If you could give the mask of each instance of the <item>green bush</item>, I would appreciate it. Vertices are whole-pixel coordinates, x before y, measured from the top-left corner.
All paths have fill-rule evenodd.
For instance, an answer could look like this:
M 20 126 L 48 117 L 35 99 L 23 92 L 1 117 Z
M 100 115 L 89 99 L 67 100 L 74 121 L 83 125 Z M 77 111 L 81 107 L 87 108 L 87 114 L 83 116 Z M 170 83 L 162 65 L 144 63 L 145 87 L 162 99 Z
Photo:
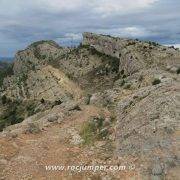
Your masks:
M 37 112 L 35 111 L 36 105 L 34 103 L 31 103 L 27 105 L 26 109 L 28 117 L 33 115 Z
M 44 98 L 43 98 L 40 100 L 41 104 L 44 104 L 45 102 Z
M 13 65 L 8 63 L 3 63 L 3 65 L 1 62 L 0 65 L 2 64 L 3 67 L 4 68 L 0 69 L 0 88 L 3 84 L 4 78 L 7 78 L 5 77 L 9 76 L 13 75 Z
M 7 98 L 4 94 L 1 98 L 2 103 L 3 105 L 7 103 Z
M 130 89 L 131 88 L 131 84 L 128 83 L 124 85 L 124 89 Z
M 180 66 L 177 70 L 177 74 L 180 74 Z
M 84 144 L 87 145 L 93 144 L 96 140 L 101 140 L 105 138 L 108 134 L 109 133 L 107 129 L 105 127 L 104 129 L 103 123 L 105 119 L 103 118 L 105 117 L 95 117 L 90 120 L 84 123 L 81 129 L 80 136 L 81 134 L 81 136 L 84 140 Z
M 90 104 L 90 100 L 92 96 L 91 94 L 87 94 L 86 101 L 86 105 L 89 105 Z
M 140 75 L 138 79 L 139 82 L 142 82 L 144 78 L 143 75 Z
M 5 109 L 3 113 L 0 116 L 0 131 L 1 131 L 6 127 L 10 125 L 16 124 L 21 122 L 26 118 L 30 116 L 34 115 L 34 114 L 39 112 L 39 110 L 36 110 L 37 105 L 36 104 L 35 102 L 27 101 L 26 102 L 20 101 L 13 101 L 6 98 L 6 104 L 4 105 Z
M 120 82 L 120 85 L 121 87 L 124 86 L 124 85 L 126 82 L 123 78 Z
M 123 68 L 120 72 L 121 75 L 124 75 L 125 72 Z
M 159 46 L 159 43 L 150 41 L 148 41 L 149 45 L 155 46 Z
M 1 115 L 0 120 L 0 131 L 1 131 L 6 127 L 10 125 L 12 125 L 22 122 L 24 118 L 20 111 L 20 110 L 17 105 L 16 103 L 12 103 L 9 105 L 8 106 L 5 112 Z
M 161 80 L 157 78 L 155 78 L 152 83 L 152 85 L 156 85 L 161 83 Z
M 96 130 L 95 123 L 91 122 L 85 122 L 83 126 L 80 134 L 84 140 L 84 144 L 92 144 L 94 140 L 95 136 L 94 138 L 94 134 Z
M 22 83 L 25 83 L 28 77 L 27 74 L 22 73 L 22 74 L 19 75 L 16 80 L 16 84 L 20 87 Z
M 74 78 L 73 73 L 66 73 L 65 75 L 71 80 L 75 79 Z

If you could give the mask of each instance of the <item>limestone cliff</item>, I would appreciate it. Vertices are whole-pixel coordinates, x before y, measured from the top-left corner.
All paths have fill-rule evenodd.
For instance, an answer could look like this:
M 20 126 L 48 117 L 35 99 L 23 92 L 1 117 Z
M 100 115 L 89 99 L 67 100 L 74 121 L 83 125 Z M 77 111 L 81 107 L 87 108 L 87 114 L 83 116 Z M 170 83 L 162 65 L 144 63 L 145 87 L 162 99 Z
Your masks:
M 89 45 L 93 47 L 98 51 L 103 53 L 114 57 L 119 58 L 119 72 L 123 72 L 127 75 L 131 75 L 135 72 L 140 71 L 138 70 L 156 67 L 165 67 L 168 65 L 173 65 L 174 63 L 178 64 L 180 63 L 178 58 L 180 54 L 179 50 L 178 49 L 170 48 L 157 44 L 159 43 L 151 42 L 143 42 L 136 39 L 136 40 L 121 38 L 117 38 L 109 36 L 93 34 L 94 33 L 84 33 L 83 36 L 83 45 Z

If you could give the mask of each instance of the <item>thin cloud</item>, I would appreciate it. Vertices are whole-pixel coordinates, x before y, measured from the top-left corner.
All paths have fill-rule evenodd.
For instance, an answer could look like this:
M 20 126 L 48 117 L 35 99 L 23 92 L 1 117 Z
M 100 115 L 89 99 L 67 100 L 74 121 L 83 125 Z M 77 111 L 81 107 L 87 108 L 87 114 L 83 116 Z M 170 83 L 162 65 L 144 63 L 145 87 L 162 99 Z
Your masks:
M 85 9 L 93 13 L 102 15 L 103 16 L 112 16 L 115 14 L 123 14 L 128 12 L 133 11 L 140 9 L 146 8 L 158 1 L 159 0 L 136 0 L 136 2 L 133 1 L 135 0 L 90 0 L 92 1 L 86 0 L 31 0 L 32 4 L 47 10 L 48 11 L 58 12 L 71 11 L 76 11 L 80 9 L 81 8 Z
M 91 1 L 91 6 L 93 10 L 94 11 L 98 14 L 102 15 L 104 17 L 111 16 L 119 14 L 124 14 L 136 11 L 142 9 L 146 8 L 158 1 L 159 0 L 138 0 L 134 1 L 130 0 L 110 0 L 112 1 L 106 0 L 100 0 L 98 1 L 95 0 Z
M 180 1 L 176 0 L 172 1 L 168 0 L 92 0 L 33 0 L 29 1 L 17 0 L 0 0 L 0 56 L 13 56 L 17 50 L 22 49 L 26 46 L 34 41 L 45 39 L 52 39 L 63 45 L 67 45 L 78 44 L 82 38 L 81 34 L 85 31 L 89 31 L 123 37 L 138 38 L 145 40 L 150 40 L 157 41 L 164 44 L 180 44 L 180 23 L 179 19 L 180 15 Z

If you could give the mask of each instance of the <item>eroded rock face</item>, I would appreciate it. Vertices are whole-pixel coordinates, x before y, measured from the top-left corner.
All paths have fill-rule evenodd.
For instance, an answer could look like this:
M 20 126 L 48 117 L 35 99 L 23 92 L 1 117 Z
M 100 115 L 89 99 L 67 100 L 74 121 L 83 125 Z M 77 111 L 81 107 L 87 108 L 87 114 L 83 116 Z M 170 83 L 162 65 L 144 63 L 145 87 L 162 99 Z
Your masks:
M 156 65 L 165 66 L 167 65 L 167 63 L 171 63 L 178 62 L 177 57 L 179 57 L 180 53 L 179 51 L 172 48 L 169 48 L 165 47 L 153 42 L 143 42 L 138 40 L 134 40 L 122 38 L 117 38 L 109 36 L 99 35 L 91 33 L 84 33 L 83 36 L 83 45 L 89 45 L 93 47 L 98 51 L 111 56 L 114 57 L 119 58 L 119 72 L 120 72 L 127 75 L 131 75 L 135 72 L 140 71 L 141 69 L 153 67 Z M 171 62 L 170 61 L 170 59 L 174 59 Z
M 39 68 L 41 68 L 42 65 L 46 65 L 49 60 L 54 59 L 64 53 L 69 50 L 68 49 L 60 47 L 58 44 L 53 41 L 40 41 L 35 43 L 34 43 L 29 46 L 24 50 L 18 52 L 15 57 L 14 66 L 14 74 L 17 74 L 26 73 L 30 70 L 35 70 Z
M 180 103 L 180 83 L 163 83 L 152 87 L 147 87 L 140 89 L 132 95 L 126 97 L 118 103 L 116 110 L 118 115 L 117 130 L 117 135 L 116 139 L 117 143 L 117 151 L 118 156 L 123 156 L 132 155 L 139 156 L 141 163 L 148 163 L 151 170 L 151 165 L 155 163 L 158 158 L 158 163 L 163 165 L 164 170 L 156 168 L 152 169 L 154 175 L 161 175 L 165 172 L 172 168 L 167 159 L 171 158 L 175 167 L 179 165 L 179 157 L 177 156 L 178 152 L 176 148 L 178 140 L 179 124 L 180 117 L 179 113 Z M 152 172 L 145 172 L 148 173 Z
M 75 93 L 75 89 L 80 92 L 77 86 L 72 82 L 66 76 L 62 71 L 55 69 L 48 65 L 49 62 L 52 61 L 58 57 L 69 51 L 67 48 L 63 48 L 59 46 L 59 45 L 52 41 L 42 41 L 31 44 L 27 49 L 17 52 L 15 59 L 13 68 L 14 72 L 13 76 L 5 78 L 4 83 L 5 94 L 10 98 L 19 99 L 43 99 L 47 100 L 54 101 L 58 99 L 66 100 L 71 99 L 76 96 L 77 92 Z
M 4 87 L 6 90 L 5 92 L 8 97 L 16 98 L 21 99 L 42 99 L 42 98 L 46 100 L 53 101 L 60 99 L 63 101 L 66 101 L 77 97 L 81 95 L 81 91 L 77 85 L 66 77 L 66 76 L 63 72 L 53 68 L 50 66 L 45 66 L 40 69 L 35 71 L 30 71 L 27 75 L 23 76 L 14 76 L 6 79 L 4 83 Z

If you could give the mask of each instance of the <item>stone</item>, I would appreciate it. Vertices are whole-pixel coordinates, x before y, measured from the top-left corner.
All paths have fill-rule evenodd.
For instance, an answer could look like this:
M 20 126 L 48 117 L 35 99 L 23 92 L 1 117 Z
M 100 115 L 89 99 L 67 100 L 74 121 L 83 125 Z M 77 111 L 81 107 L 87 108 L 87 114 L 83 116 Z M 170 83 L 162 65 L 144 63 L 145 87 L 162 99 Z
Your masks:
M 171 67 L 169 71 L 172 73 L 177 73 L 178 67 Z
M 48 121 L 51 122 L 57 122 L 58 120 L 58 116 L 54 114 L 50 114 L 47 118 Z
M 7 165 L 8 161 L 5 159 L 0 159 L 0 165 Z
M 29 123 L 28 126 L 28 128 L 26 132 L 33 134 L 37 134 L 37 133 L 41 132 L 41 131 L 37 123 Z
M 78 130 L 73 129 L 75 128 L 71 128 L 67 130 L 69 131 L 68 132 L 71 136 L 71 138 L 70 143 L 74 145 L 78 145 L 83 143 L 84 141 L 81 137 L 77 131 Z
M 161 165 L 162 164 L 157 163 L 153 165 L 152 170 L 152 174 L 156 176 L 164 174 L 163 173 L 163 169 Z

